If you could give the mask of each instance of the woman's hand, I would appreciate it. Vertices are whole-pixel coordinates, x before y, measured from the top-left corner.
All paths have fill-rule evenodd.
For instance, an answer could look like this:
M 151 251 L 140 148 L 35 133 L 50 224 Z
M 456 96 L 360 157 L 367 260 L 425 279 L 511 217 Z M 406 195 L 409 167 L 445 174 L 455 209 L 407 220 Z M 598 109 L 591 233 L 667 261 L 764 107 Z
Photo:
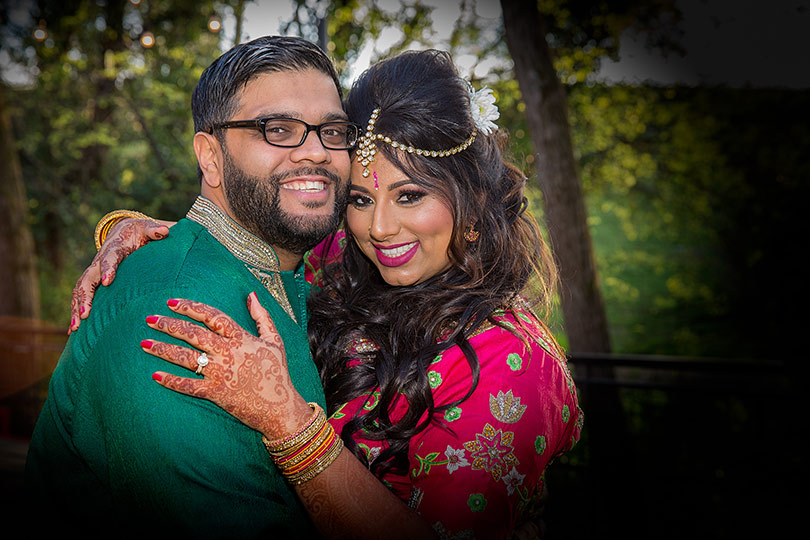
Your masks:
M 139 219 L 127 218 L 116 224 L 110 231 L 104 243 L 92 262 L 79 279 L 73 290 L 71 305 L 71 321 L 68 334 L 78 329 L 82 320 L 88 317 L 95 292 L 99 284 L 106 286 L 113 282 L 117 268 L 128 255 L 153 240 L 161 240 L 169 234 L 169 229 L 175 222 L 158 221 L 147 219 Z
M 189 343 L 198 350 L 146 339 L 141 345 L 146 352 L 201 374 L 203 379 L 181 377 L 158 371 L 152 376 L 158 383 L 174 391 L 211 401 L 250 427 L 259 431 L 271 440 L 283 438 L 297 430 L 312 415 L 312 409 L 294 388 L 289 376 L 284 345 L 268 313 L 260 304 L 254 292 L 247 299 L 249 312 L 257 324 L 260 338 L 245 330 L 223 312 L 208 305 L 186 300 L 168 300 L 168 306 L 175 312 L 205 324 L 206 328 L 185 319 L 157 316 L 146 317 L 150 327 Z M 200 368 L 198 359 L 202 357 L 199 350 L 205 354 L 208 363 Z

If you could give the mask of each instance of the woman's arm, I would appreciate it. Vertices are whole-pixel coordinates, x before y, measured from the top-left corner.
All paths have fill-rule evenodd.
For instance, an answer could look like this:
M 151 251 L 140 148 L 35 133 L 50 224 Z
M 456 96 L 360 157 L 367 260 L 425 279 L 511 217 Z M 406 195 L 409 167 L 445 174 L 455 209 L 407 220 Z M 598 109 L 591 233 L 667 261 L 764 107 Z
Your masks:
M 169 300 L 169 306 L 173 311 L 205 324 L 207 328 L 184 319 L 150 316 L 146 321 L 151 327 L 184 341 L 206 353 L 208 362 L 200 371 L 203 379 L 179 377 L 162 372 L 155 373 L 153 377 L 159 384 L 178 392 L 212 401 L 247 425 L 261 432 L 271 441 L 283 439 L 296 432 L 312 415 L 312 409 L 297 392 L 289 379 L 283 343 L 266 311 L 252 293 L 248 298 L 248 308 L 258 327 L 260 337 L 254 336 L 240 327 L 228 316 L 212 307 L 186 300 Z M 294 488 L 320 531 L 329 538 L 430 538 L 436 536 L 431 527 L 369 472 L 347 449 L 343 448 L 335 460 L 314 478 Z M 147 352 L 192 370 L 198 370 L 199 351 L 155 341 L 141 343 Z
M 88 268 L 82 274 L 73 290 L 71 305 L 71 319 L 68 334 L 78 329 L 82 320 L 89 316 L 93 298 L 96 290 L 100 284 L 106 286 L 113 282 L 117 268 L 127 256 L 150 241 L 164 239 L 169 233 L 169 229 L 175 222 L 156 220 L 150 218 L 142 219 L 127 218 L 118 222 L 111 228 L 99 250 Z

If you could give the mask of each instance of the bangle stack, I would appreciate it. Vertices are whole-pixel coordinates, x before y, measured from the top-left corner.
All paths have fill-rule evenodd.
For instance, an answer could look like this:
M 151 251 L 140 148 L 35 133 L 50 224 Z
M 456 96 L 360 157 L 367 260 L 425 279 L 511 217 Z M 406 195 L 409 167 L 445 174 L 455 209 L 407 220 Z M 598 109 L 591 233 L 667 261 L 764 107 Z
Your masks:
M 146 215 L 137 211 L 125 210 L 115 210 L 103 216 L 96 226 L 94 237 L 97 250 L 100 249 L 110 230 L 121 221 L 128 218 L 141 219 L 151 219 Z
M 300 485 L 312 479 L 329 466 L 339 455 L 343 447 L 343 443 L 327 420 L 323 409 L 316 403 L 308 403 L 313 410 L 313 414 L 310 418 L 298 431 L 283 439 L 272 441 L 263 436 L 263 441 L 270 455 L 286 480 L 293 485 Z

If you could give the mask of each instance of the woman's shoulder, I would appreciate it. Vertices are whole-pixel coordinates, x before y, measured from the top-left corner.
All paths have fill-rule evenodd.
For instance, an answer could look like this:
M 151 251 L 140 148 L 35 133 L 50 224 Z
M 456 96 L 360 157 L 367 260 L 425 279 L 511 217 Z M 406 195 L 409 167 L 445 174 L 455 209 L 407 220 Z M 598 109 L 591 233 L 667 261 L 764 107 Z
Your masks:
M 467 338 L 474 352 L 477 363 L 477 375 L 471 367 L 470 358 L 457 344 L 435 358 L 429 369 L 428 376 L 437 403 L 443 403 L 467 394 L 472 378 L 478 378 L 478 392 L 487 392 L 495 387 L 525 391 L 539 400 L 550 394 L 572 394 L 574 387 L 574 382 L 564 354 L 551 332 L 524 301 L 518 301 L 496 312 Z
M 528 349 L 540 348 L 553 359 L 564 362 L 565 358 L 564 352 L 547 326 L 535 313 L 527 301 L 522 298 L 516 298 L 509 306 L 496 310 L 469 338 L 471 343 L 476 349 L 495 344 L 499 350 L 504 348 L 519 351 L 529 352 Z

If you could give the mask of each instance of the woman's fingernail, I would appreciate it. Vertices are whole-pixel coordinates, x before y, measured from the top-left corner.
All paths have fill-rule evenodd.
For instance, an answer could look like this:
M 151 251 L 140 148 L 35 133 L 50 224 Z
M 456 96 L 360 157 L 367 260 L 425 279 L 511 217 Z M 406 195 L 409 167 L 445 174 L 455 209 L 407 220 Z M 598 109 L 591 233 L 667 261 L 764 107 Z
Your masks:
M 151 315 L 146 317 L 146 321 L 148 324 L 152 324 L 156 323 L 159 319 L 159 317 L 154 315 Z
M 73 328 L 75 325 L 75 317 L 72 317 L 71 320 L 70 328 Z
M 167 303 L 169 307 L 175 307 L 178 305 L 179 301 L 178 299 L 169 299 L 167 302 Z
M 102 275 L 101 279 L 102 283 L 106 282 L 107 278 L 107 274 L 106 273 Z
M 162 375 L 158 373 L 153 373 L 152 377 L 153 379 L 154 380 L 160 382 L 162 381 Z
M 80 306 L 80 314 L 83 314 L 85 312 L 85 308 L 82 304 L 82 306 Z
M 150 340 L 142 340 L 141 343 L 142 348 L 149 349 L 151 349 L 153 342 Z

